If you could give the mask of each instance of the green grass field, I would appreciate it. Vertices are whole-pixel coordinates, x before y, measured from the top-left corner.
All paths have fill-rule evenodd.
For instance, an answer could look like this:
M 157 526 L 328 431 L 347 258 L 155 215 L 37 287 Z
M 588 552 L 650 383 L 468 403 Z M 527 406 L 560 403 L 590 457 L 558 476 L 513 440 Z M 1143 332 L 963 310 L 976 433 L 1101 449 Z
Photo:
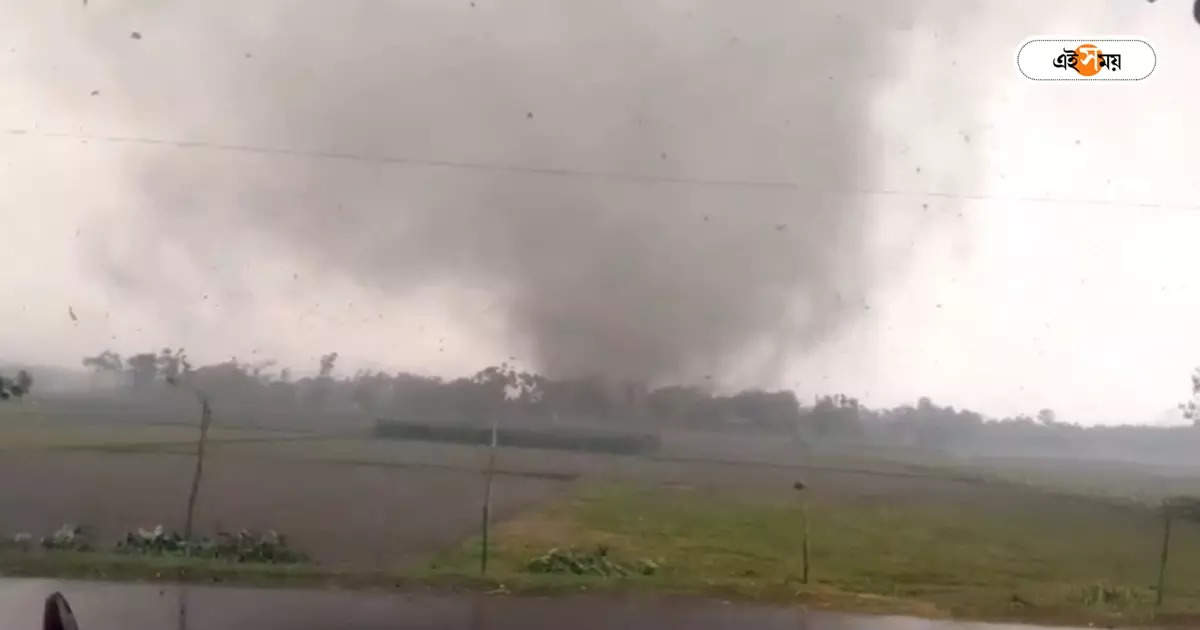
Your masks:
M 676 592 L 727 593 L 753 598 L 940 616 L 1080 623 L 1141 623 L 1153 620 L 1160 524 L 1155 512 L 1051 495 L 1014 493 L 961 504 L 920 502 L 909 504 L 870 500 L 815 499 L 809 502 L 811 558 L 810 584 L 800 583 L 803 515 L 799 502 L 675 488 L 648 488 L 622 484 L 584 487 L 574 496 L 497 525 L 492 537 L 491 575 L 513 585 L 545 587 L 549 576 L 532 576 L 526 568 L 530 559 L 552 548 L 606 546 L 611 557 L 631 563 L 650 558 L 661 565 L 655 576 L 620 578 L 562 576 L 565 584 L 590 583 L 591 588 L 643 588 Z M 1177 524 L 1168 576 L 1167 600 L 1158 619 L 1200 619 L 1200 590 L 1200 526 Z M 467 573 L 478 570 L 479 541 L 472 540 L 436 559 L 433 572 Z

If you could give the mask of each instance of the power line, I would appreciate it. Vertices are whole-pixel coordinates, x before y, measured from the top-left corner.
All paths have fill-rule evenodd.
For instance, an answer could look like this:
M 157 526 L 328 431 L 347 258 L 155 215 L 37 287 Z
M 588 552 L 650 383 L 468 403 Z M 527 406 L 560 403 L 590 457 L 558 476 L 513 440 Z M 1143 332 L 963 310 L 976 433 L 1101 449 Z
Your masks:
M 792 180 L 706 178 L 629 172 L 529 166 L 489 162 L 422 158 L 407 156 L 373 155 L 351 152 L 298 149 L 257 145 L 131 136 L 120 136 L 10 128 L 4 130 L 5 135 L 94 141 L 132 145 L 153 146 L 310 159 L 323 159 L 375 164 L 385 164 L 563 177 L 588 178 L 605 180 L 707 187 L 805 191 L 805 186 Z M 1097 206 L 1148 209 L 1200 211 L 1200 204 L 1177 204 L 1153 202 L 1137 202 L 1092 198 L 1071 198 L 1047 196 L 1014 196 L 893 189 L 850 189 L 841 191 L 828 190 L 811 192 L 833 194 L 889 197 L 934 198 L 954 200 Z
M 67 132 L 49 132 L 21 129 L 6 129 L 6 134 L 17 136 L 25 135 L 43 137 L 102 141 L 111 143 L 156 146 L 167 146 L 180 149 L 193 149 L 303 158 L 326 159 L 378 164 L 391 164 L 569 177 L 575 177 L 702 186 L 786 189 L 802 189 L 794 182 L 783 180 L 735 180 L 683 177 L 624 172 L 528 166 L 486 162 L 444 160 L 399 156 L 371 155 L 348 152 L 309 150 L 201 141 L 189 141 L 129 136 L 105 136 Z

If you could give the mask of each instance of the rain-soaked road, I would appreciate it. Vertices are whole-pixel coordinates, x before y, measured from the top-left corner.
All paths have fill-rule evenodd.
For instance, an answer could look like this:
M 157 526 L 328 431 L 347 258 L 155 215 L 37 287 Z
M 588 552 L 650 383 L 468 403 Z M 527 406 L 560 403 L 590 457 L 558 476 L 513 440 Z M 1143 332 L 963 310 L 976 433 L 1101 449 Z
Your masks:
M 205 630 L 445 629 L 449 630 L 561 628 L 580 630 L 619 628 L 643 630 L 678 629 L 713 630 L 1012 630 L 1032 627 L 936 621 L 898 617 L 873 617 L 805 611 L 801 609 L 653 598 L 614 598 L 594 596 L 540 598 L 441 593 L 393 594 L 337 591 L 283 590 L 15 579 L 0 579 L 0 630 L 39 629 L 43 598 L 57 589 L 67 596 L 82 630 L 178 629 Z

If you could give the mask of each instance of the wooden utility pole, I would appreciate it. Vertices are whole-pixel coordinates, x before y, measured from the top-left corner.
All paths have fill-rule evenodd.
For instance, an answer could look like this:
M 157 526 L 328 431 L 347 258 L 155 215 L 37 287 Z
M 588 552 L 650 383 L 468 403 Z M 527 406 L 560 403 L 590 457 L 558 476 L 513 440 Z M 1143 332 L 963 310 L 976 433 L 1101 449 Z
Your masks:
M 200 431 L 196 453 L 196 464 L 188 498 L 184 534 L 185 543 L 189 543 L 188 548 L 190 554 L 190 544 L 192 540 L 195 503 L 197 499 L 203 471 L 203 466 L 207 433 L 212 420 L 212 412 L 207 396 L 198 394 L 201 405 L 201 414 Z
M 1162 604 L 1165 596 L 1165 579 L 1169 550 L 1172 522 L 1177 516 L 1189 520 L 1200 521 L 1200 498 L 1187 496 L 1176 496 L 1164 499 L 1162 503 L 1163 519 L 1163 531 L 1158 579 L 1156 590 L 1156 608 Z
M 1171 529 L 1172 512 L 1169 505 L 1164 502 L 1163 509 L 1163 534 L 1160 559 L 1160 565 L 1156 593 L 1156 606 L 1160 606 L 1163 601 L 1165 585 L 1165 573 L 1168 556 L 1169 544 Z
M 485 487 L 482 511 L 481 562 L 481 574 L 486 574 L 489 554 L 489 519 L 492 483 L 494 472 L 497 441 L 497 420 L 494 419 L 492 424 L 488 460 L 485 472 Z
M 809 532 L 809 516 L 807 506 L 807 501 L 803 493 L 805 486 L 802 482 L 796 481 L 793 488 L 801 493 L 802 537 L 802 583 L 807 585 L 809 582 L 810 553 Z
M 809 520 L 807 505 L 802 505 L 803 523 L 803 539 L 802 562 L 802 583 L 807 585 L 809 582 L 810 553 Z

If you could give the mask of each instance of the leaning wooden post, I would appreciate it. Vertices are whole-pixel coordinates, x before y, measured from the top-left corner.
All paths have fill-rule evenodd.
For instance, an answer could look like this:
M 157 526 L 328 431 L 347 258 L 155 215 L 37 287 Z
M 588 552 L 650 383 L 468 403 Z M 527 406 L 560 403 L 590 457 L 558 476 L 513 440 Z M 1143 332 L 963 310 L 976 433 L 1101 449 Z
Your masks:
M 190 555 L 193 527 L 195 502 L 196 502 L 203 471 L 203 465 L 207 433 L 212 419 L 211 408 L 207 397 L 203 394 L 198 394 L 201 405 L 201 416 L 200 431 L 196 453 L 196 464 L 188 498 L 184 534 L 184 539 L 187 544 L 188 554 Z
M 485 473 L 485 489 L 482 509 L 481 564 L 481 574 L 486 574 L 489 552 L 489 518 L 492 483 L 494 471 L 496 446 L 497 446 L 497 421 L 493 420 L 491 432 L 488 461 Z
M 793 487 L 798 491 L 801 491 L 802 538 L 802 584 L 809 584 L 809 560 L 810 554 L 809 531 L 809 516 L 807 506 L 807 502 L 802 492 L 806 486 L 802 482 L 796 481 Z
M 1161 606 L 1164 597 L 1165 579 L 1165 572 L 1168 559 L 1169 542 L 1170 538 L 1172 517 L 1170 504 L 1164 500 L 1163 505 L 1163 534 L 1160 560 L 1160 564 L 1156 592 L 1156 606 Z

